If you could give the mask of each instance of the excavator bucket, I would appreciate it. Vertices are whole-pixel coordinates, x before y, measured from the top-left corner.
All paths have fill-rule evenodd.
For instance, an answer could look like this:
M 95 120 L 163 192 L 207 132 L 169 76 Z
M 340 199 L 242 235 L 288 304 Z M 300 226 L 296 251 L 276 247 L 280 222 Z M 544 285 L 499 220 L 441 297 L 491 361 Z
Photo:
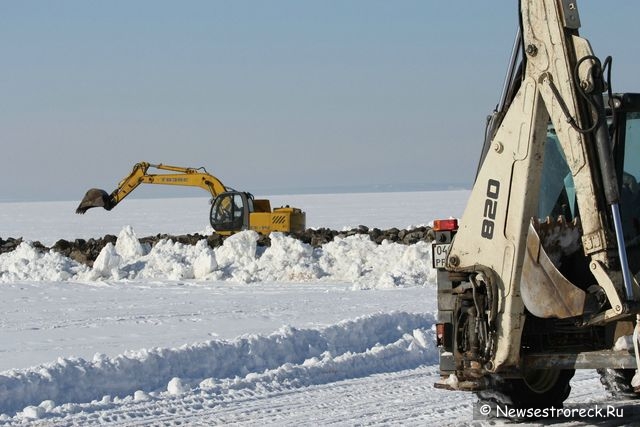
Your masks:
M 76 214 L 84 214 L 88 209 L 96 207 L 102 207 L 110 211 L 112 207 L 111 199 L 108 193 L 101 189 L 91 188 L 93 189 L 88 190 L 76 210 Z

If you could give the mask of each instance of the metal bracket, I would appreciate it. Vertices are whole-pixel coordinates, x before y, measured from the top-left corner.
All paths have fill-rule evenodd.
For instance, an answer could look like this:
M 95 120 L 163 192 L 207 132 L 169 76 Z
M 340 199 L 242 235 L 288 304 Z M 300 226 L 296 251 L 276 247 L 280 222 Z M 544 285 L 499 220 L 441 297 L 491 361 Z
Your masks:
M 589 234 L 585 234 L 582 239 L 585 255 L 590 255 L 590 254 L 606 250 L 608 240 L 605 232 L 601 229 Z
M 597 261 L 592 261 L 590 264 L 591 271 L 600 286 L 604 289 L 611 306 L 615 313 L 622 313 L 623 309 L 623 304 L 618 293 L 617 289 L 611 280 L 611 279 L 604 268 L 601 262 Z
M 617 290 L 603 266 L 599 261 L 592 261 L 590 264 L 591 272 L 596 279 L 599 285 L 603 288 L 611 306 L 611 308 L 600 314 L 595 316 L 587 321 L 586 323 L 591 325 L 596 324 L 608 323 L 614 319 L 627 315 L 627 306 L 621 300 Z
M 577 5 L 575 0 L 563 0 L 561 3 L 563 22 L 564 27 L 570 29 L 579 29 L 581 25 L 580 20 L 578 9 Z

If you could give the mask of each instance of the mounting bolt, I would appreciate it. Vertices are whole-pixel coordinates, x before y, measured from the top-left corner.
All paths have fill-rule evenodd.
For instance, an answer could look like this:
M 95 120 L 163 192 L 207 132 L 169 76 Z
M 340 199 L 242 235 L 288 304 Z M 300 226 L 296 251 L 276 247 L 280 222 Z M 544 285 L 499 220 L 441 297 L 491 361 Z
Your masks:
M 538 48 L 534 45 L 533 44 L 529 44 L 526 48 L 525 51 L 529 56 L 534 57 L 536 56 L 538 52 Z
M 580 87 L 587 93 L 591 93 L 594 89 L 594 87 L 593 82 L 591 82 L 588 80 L 582 80 L 580 83 Z
M 502 153 L 504 147 L 502 146 L 504 145 L 499 142 L 496 142 L 493 146 L 494 151 L 498 153 Z
M 459 258 L 455 255 L 451 255 L 448 259 L 449 264 L 454 267 L 458 266 L 460 262 Z
M 622 309 L 620 305 L 616 305 L 615 307 L 615 311 L 619 313 L 620 311 L 621 313 Z

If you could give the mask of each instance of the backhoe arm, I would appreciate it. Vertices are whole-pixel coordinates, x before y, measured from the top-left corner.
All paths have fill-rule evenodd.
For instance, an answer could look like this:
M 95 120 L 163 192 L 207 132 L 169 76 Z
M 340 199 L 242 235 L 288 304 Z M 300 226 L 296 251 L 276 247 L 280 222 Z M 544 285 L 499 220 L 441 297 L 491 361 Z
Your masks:
M 141 184 L 152 184 L 201 187 L 214 197 L 228 190 L 219 179 L 209 174 L 203 167 L 198 169 L 158 164 L 152 164 L 145 162 L 141 162 L 134 165 L 132 172 L 119 183 L 117 188 L 109 194 L 104 190 L 93 188 L 88 191 L 75 212 L 83 215 L 89 208 L 100 207 L 111 210 Z M 172 173 L 152 174 L 148 173 L 149 168 L 174 172 Z
M 602 96 L 604 88 L 601 63 L 593 54 L 588 41 L 578 36 L 579 18 L 575 2 L 556 0 L 521 0 L 521 13 L 523 70 L 505 115 L 495 130 L 447 259 L 447 270 L 457 274 L 469 274 L 478 289 L 486 287 L 493 304 L 489 318 L 490 327 L 495 330 L 494 338 L 485 342 L 490 371 L 517 366 L 520 354 L 520 340 L 527 309 L 540 317 L 553 318 L 582 317 L 584 322 L 607 322 L 632 313 L 626 303 L 635 298 L 630 288 L 626 290 L 622 279 L 624 244 L 616 242 L 610 207 L 616 208 L 618 197 Z M 587 314 L 581 302 L 576 309 L 563 305 L 563 312 L 548 308 L 567 292 L 559 291 L 560 279 L 551 280 L 557 273 L 540 270 L 540 249 L 530 225 L 539 215 L 539 189 L 546 178 L 542 172 L 548 149 L 547 128 L 552 122 L 567 170 L 555 183 L 572 180 L 567 196 L 576 201 L 570 204 L 580 234 L 584 257 L 593 276 L 586 274 L 580 283 L 562 282 L 584 301 L 588 286 L 597 285 L 606 292 L 609 310 Z M 542 295 L 542 285 L 537 278 L 548 277 L 549 287 L 555 294 Z M 534 268 L 541 273 L 535 280 L 527 273 Z

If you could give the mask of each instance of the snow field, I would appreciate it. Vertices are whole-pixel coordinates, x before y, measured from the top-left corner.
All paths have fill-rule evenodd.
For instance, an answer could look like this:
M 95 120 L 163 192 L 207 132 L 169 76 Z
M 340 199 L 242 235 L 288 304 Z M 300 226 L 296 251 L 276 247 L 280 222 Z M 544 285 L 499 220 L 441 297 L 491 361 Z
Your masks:
M 173 348 L 158 348 L 127 352 L 112 358 L 97 353 L 91 361 L 78 358 L 60 359 L 56 362 L 26 369 L 5 371 L 0 376 L 0 421 L 4 423 L 27 419 L 62 417 L 71 413 L 97 411 L 133 401 L 157 400 L 184 393 L 205 393 L 212 396 L 221 396 L 240 390 L 301 387 L 411 368 L 437 362 L 437 351 L 432 329 L 434 322 L 433 315 L 396 312 L 370 315 L 322 328 L 304 329 L 285 327 L 269 335 L 249 335 L 230 340 L 216 340 Z M 65 402 L 58 407 L 54 402 Z
M 161 241 L 152 248 L 139 242 L 132 227 L 126 226 L 120 231 L 116 244 L 106 244 L 91 268 L 53 252 L 39 253 L 27 242 L 22 243 L 15 251 L 0 255 L 0 283 L 31 280 L 92 282 L 102 280 L 180 280 L 185 279 L 227 281 L 246 283 L 271 281 L 284 282 L 299 282 L 325 280 L 352 282 L 355 289 L 389 288 L 400 286 L 419 286 L 434 280 L 435 272 L 431 270 L 430 245 L 422 242 L 410 246 L 385 242 L 379 245 L 371 241 L 367 235 L 358 235 L 340 238 L 326 244 L 321 248 L 315 248 L 280 233 L 271 233 L 271 247 L 257 247 L 258 234 L 252 231 L 245 231 L 227 238 L 221 247 L 210 249 L 204 240 L 193 246 L 165 240 Z
M 258 248 L 251 233 L 240 233 L 216 249 L 164 241 L 152 248 L 138 244 L 134 228 L 140 235 L 202 233 L 204 199 L 131 200 L 112 212 L 99 211 L 85 216 L 72 215 L 76 202 L 61 202 L 2 204 L 0 211 L 0 235 L 41 241 L 49 247 L 57 240 L 120 234 L 117 244 L 106 248 L 92 269 L 54 253 L 39 253 L 28 242 L 0 259 L 0 425 L 63 426 L 116 425 L 122 426 L 151 425 L 496 425 L 472 420 L 473 394 L 435 389 L 433 385 L 439 378 L 433 330 L 436 297 L 428 245 L 375 244 L 358 236 L 340 239 L 316 249 L 281 235 L 273 235 L 271 248 Z M 379 228 L 404 227 L 462 214 L 469 191 L 436 192 L 286 196 L 286 202 L 306 208 L 310 227 L 351 228 L 360 224 Z M 573 392 L 566 403 L 605 402 L 609 399 L 594 371 L 578 371 L 572 382 Z M 588 425 L 577 420 L 556 425 Z
M 160 347 L 127 352 L 111 357 L 97 352 L 91 360 L 78 357 L 59 357 L 57 361 L 23 369 L 13 369 L 0 373 L 0 423 L 9 424 L 40 420 L 65 419 L 81 413 L 106 411 L 117 412 L 119 407 L 195 393 L 206 394 L 211 402 L 246 391 L 298 388 L 412 368 L 438 361 L 432 331 L 432 314 L 410 314 L 405 311 L 368 315 L 322 328 L 298 329 L 288 325 L 269 335 L 247 334 L 232 340 L 214 340 L 172 348 Z M 50 287 L 53 283 L 111 287 L 117 283 L 145 286 L 183 280 L 206 283 L 230 282 L 243 284 L 272 282 L 292 284 L 330 282 L 352 283 L 353 290 L 424 286 L 431 278 L 429 245 L 422 243 L 409 246 L 393 243 L 374 244 L 366 235 L 352 236 L 315 248 L 279 233 L 272 234 L 270 248 L 257 247 L 257 233 L 249 231 L 230 236 L 221 247 L 210 249 L 204 240 L 193 246 L 163 240 L 152 248 L 141 244 L 131 226 L 126 226 L 120 231 L 116 244 L 106 245 L 91 268 L 53 252 L 39 252 L 26 241 L 13 252 L 0 255 L 0 282 L 9 285 L 17 292 L 21 283 L 36 291 L 40 283 Z M 85 320 L 79 327 L 94 327 Z

